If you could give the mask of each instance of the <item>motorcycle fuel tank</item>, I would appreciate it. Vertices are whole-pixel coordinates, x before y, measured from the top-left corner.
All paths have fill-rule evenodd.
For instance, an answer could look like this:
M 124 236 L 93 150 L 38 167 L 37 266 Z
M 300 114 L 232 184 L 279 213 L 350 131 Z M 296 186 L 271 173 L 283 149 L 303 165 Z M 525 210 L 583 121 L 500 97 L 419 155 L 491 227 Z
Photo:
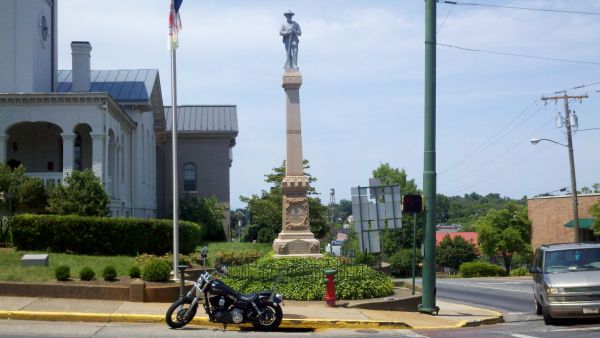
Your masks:
M 235 291 L 220 280 L 216 280 L 212 282 L 211 283 L 211 288 L 210 293 L 216 295 L 224 296 L 231 295 L 236 295 Z

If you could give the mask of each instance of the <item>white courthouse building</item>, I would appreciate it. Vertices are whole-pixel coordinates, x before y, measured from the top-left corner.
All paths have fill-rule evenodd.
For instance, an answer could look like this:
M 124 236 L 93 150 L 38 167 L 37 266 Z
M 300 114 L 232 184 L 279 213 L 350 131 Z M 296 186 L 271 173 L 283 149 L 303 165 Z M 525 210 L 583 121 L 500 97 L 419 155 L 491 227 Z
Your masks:
M 45 181 L 60 182 L 74 170 L 91 169 L 102 181 L 111 199 L 112 216 L 131 217 L 167 217 L 171 214 L 170 190 L 163 188 L 172 186 L 171 176 L 164 173 L 165 163 L 160 162 L 170 145 L 165 142 L 171 128 L 165 118 L 171 107 L 164 107 L 158 69 L 115 70 L 91 70 L 92 45 L 84 41 L 71 43 L 72 70 L 57 70 L 57 0 L 0 0 L 0 161 L 12 166 L 24 165 L 27 175 L 39 177 Z M 182 114 L 177 125 L 183 133 L 185 147 L 179 154 L 179 186 L 181 192 L 203 196 L 216 196 L 220 202 L 229 208 L 229 170 L 232 160 L 231 154 L 238 131 L 237 122 L 237 110 L 235 106 L 200 106 L 186 106 L 186 114 Z M 183 119 L 196 121 L 192 125 Z

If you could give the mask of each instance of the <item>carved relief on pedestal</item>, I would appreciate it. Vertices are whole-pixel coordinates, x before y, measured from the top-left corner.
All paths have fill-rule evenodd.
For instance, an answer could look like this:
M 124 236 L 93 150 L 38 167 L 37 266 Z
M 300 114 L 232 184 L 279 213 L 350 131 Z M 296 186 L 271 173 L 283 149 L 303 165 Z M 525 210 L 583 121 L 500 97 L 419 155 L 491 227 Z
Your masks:
M 315 241 L 310 243 L 310 253 L 313 254 L 319 254 L 320 252 L 320 245 L 318 240 Z
M 284 229 L 292 231 L 300 231 L 309 229 L 308 216 L 309 216 L 308 205 L 308 201 L 306 197 L 284 197 L 284 213 L 285 217 L 284 224 Z
M 286 247 L 285 243 L 279 242 L 280 243 L 275 243 L 273 244 L 273 248 L 275 252 L 275 254 L 282 255 L 286 253 Z

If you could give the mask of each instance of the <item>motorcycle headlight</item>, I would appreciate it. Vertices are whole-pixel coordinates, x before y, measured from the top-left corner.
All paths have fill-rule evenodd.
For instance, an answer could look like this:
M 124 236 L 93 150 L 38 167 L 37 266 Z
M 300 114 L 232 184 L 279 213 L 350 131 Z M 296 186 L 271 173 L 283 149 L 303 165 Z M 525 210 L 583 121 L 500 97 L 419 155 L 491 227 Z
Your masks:
M 281 294 L 277 293 L 278 294 L 275 294 L 273 299 L 275 303 L 279 303 L 283 302 L 283 296 Z

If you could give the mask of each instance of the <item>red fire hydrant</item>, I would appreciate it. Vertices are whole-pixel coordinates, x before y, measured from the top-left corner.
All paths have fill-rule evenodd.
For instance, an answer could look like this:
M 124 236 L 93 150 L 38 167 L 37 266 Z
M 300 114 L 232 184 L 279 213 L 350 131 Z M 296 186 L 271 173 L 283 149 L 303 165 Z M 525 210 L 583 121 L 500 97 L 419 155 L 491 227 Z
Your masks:
M 332 307 L 335 306 L 336 296 L 335 280 L 336 270 L 334 269 L 328 269 L 324 271 L 326 278 L 325 277 L 324 282 L 326 285 L 326 291 L 325 300 L 327 305 Z

